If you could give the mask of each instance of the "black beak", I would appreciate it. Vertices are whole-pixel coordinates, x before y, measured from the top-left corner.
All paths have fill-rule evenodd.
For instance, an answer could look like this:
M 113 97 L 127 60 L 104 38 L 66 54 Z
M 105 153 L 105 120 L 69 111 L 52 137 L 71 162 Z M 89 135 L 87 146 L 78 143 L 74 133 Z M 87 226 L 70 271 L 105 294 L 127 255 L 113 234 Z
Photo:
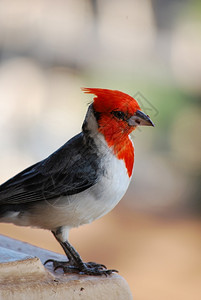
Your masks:
M 128 120 L 128 124 L 131 126 L 153 126 L 153 127 L 155 126 L 153 122 L 151 120 L 146 114 L 139 110 L 137 110 L 135 114 L 131 117 Z

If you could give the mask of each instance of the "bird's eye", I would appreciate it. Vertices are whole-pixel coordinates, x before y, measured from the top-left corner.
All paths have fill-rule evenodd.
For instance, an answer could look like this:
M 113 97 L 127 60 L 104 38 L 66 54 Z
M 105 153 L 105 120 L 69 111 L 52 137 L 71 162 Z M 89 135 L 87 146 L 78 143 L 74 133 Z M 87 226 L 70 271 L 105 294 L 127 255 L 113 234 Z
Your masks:
M 121 120 L 125 120 L 125 113 L 121 111 L 112 111 L 112 114 L 117 118 Z

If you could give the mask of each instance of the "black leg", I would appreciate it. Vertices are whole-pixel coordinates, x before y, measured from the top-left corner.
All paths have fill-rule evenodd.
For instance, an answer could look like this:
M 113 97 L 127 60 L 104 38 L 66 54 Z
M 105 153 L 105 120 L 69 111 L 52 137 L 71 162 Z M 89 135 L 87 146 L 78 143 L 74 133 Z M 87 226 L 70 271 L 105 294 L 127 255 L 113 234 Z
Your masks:
M 54 270 L 58 269 L 59 268 L 63 269 L 64 273 L 77 273 L 85 275 L 96 275 L 94 276 L 101 275 L 107 275 L 105 276 L 112 274 L 112 272 L 119 272 L 116 270 L 107 270 L 107 269 L 104 265 L 95 263 L 93 262 L 84 263 L 81 258 L 77 251 L 74 249 L 68 241 L 64 242 L 60 241 L 55 232 L 52 232 L 55 237 L 62 247 L 69 261 L 65 262 L 52 260 L 51 259 L 46 261 L 45 264 L 49 262 L 53 263 Z

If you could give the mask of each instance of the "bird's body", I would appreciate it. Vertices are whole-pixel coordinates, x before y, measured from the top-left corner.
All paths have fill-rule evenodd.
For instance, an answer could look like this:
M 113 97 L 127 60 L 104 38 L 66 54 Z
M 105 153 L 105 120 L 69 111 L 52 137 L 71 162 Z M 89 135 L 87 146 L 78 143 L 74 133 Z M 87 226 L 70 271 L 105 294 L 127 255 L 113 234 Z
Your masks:
M 68 233 L 70 229 L 90 222 L 104 215 L 114 208 L 126 192 L 132 176 L 134 160 L 134 147 L 129 135 L 139 122 L 140 118 L 149 125 L 153 125 L 148 117 L 135 115 L 137 111 L 142 114 L 137 103 L 132 97 L 120 92 L 101 89 L 85 89 L 86 92 L 93 93 L 97 96 L 89 107 L 82 129 L 82 132 L 70 140 L 59 149 L 47 158 L 23 171 L 0 186 L 0 222 L 10 222 L 17 225 L 38 227 L 51 230 L 63 248 L 71 263 L 76 271 L 82 271 L 86 274 L 100 275 L 102 271 L 106 273 L 100 265 L 88 265 L 88 271 L 84 270 L 82 264 L 78 257 L 72 255 L 72 247 L 67 245 Z M 59 266 L 66 270 L 70 268 Z M 96 272 L 91 269 L 96 268 Z
M 64 225 L 66 230 L 91 222 L 109 212 L 120 201 L 127 189 L 131 178 L 128 174 L 124 161 L 118 159 L 111 148 L 108 148 L 107 143 L 100 132 L 94 131 L 94 125 L 90 133 L 85 129 L 69 141 L 62 147 L 45 160 L 25 170 L 7 182 L 0 186 L 0 201 L 1 205 L 0 216 L 5 211 L 2 217 L 2 221 L 7 222 L 11 222 L 17 225 L 40 227 L 46 229 L 53 230 Z M 88 117 L 93 118 L 92 112 L 90 107 Z M 59 187 L 62 183 L 63 188 Z M 44 218 L 44 211 L 46 212 Z

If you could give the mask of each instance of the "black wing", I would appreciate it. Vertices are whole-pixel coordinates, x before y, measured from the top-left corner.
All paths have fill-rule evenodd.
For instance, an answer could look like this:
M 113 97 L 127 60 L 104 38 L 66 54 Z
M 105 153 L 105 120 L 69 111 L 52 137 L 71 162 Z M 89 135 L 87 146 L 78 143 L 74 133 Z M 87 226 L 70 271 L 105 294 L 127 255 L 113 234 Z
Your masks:
M 71 195 L 78 193 L 87 189 L 96 183 L 98 178 L 98 173 L 99 158 L 97 154 L 96 147 L 92 140 L 90 138 L 86 139 L 82 132 L 69 141 L 63 146 L 47 158 L 44 160 L 26 169 L 9 180 L 0 186 L 0 205 L 13 205 L 23 203 L 28 203 L 43 200 L 48 200 L 56 198 L 60 196 Z

